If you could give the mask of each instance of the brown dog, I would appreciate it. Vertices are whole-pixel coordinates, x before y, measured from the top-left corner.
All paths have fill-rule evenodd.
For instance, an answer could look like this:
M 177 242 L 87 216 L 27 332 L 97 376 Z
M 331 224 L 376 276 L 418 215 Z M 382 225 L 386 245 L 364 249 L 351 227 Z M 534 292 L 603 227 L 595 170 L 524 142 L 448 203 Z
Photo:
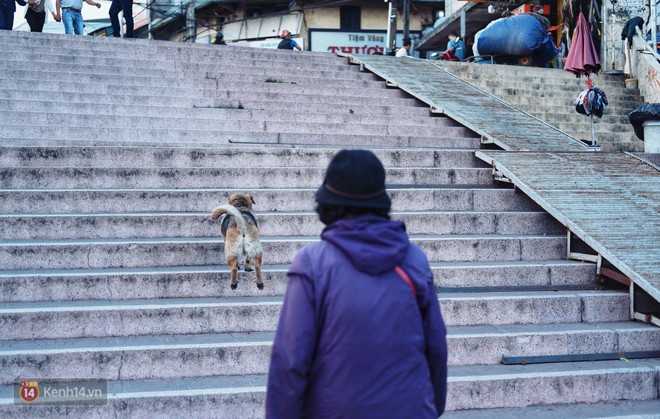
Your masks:
M 263 251 L 259 236 L 259 232 L 257 222 L 252 211 L 252 204 L 256 203 L 251 195 L 237 193 L 231 195 L 228 200 L 229 205 L 219 206 L 212 211 L 211 218 L 216 221 L 222 214 L 226 214 L 221 221 L 221 231 L 225 244 L 224 250 L 227 263 L 231 271 L 231 280 L 230 285 L 232 289 L 237 289 L 237 280 L 239 259 L 245 256 L 245 271 L 251 271 L 253 263 L 257 287 L 262 290 L 264 286 L 261 275 L 261 266 Z

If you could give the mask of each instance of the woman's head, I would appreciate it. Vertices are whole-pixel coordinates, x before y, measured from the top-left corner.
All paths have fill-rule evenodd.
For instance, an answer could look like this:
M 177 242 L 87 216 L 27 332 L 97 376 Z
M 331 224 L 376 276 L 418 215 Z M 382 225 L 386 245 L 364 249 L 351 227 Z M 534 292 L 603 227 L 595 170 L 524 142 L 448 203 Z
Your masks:
M 370 150 L 342 150 L 333 157 L 328 167 L 323 183 L 316 193 L 317 209 L 322 222 L 328 224 L 346 216 L 354 216 L 368 213 L 387 217 L 391 206 L 391 201 L 386 191 L 385 184 L 385 170 L 381 162 Z

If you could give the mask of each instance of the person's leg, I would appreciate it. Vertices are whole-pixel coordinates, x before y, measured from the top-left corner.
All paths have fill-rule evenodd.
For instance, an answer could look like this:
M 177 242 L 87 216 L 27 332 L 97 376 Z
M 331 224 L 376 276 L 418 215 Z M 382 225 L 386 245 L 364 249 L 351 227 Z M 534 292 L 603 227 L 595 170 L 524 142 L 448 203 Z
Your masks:
M 65 33 L 69 35 L 74 33 L 73 24 L 73 16 L 75 13 L 70 10 L 66 9 L 62 9 L 62 22 L 64 26 L 65 32 Z
M 79 12 L 75 12 L 71 14 L 73 15 L 73 21 L 74 33 L 77 35 L 84 35 L 83 26 L 84 28 L 82 14 Z
M 25 18 L 30 28 L 30 32 L 35 32 L 37 27 L 36 16 L 37 13 L 32 9 L 28 8 L 25 15 Z
M 134 38 L 134 23 L 132 7 L 133 5 L 133 0 L 121 0 L 123 14 L 126 25 L 126 30 L 125 37 L 130 38 Z
M 0 30 L 12 30 L 13 28 L 14 14 L 15 12 L 3 7 L 0 7 Z
M 35 32 L 42 32 L 45 22 L 46 17 L 46 13 L 45 11 L 40 13 L 36 13 L 36 27 L 34 31 Z
M 118 15 L 122 8 L 122 4 L 121 0 L 112 0 L 112 2 L 109 11 L 109 15 L 113 31 L 113 37 L 121 37 L 121 30 Z

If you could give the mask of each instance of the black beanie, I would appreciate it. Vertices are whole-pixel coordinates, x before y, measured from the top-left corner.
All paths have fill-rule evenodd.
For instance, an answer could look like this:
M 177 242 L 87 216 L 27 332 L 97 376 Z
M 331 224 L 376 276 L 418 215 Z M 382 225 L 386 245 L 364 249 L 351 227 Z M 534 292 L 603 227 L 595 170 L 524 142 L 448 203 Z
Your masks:
M 381 162 L 370 150 L 342 150 L 333 157 L 328 166 L 323 184 L 316 192 L 316 202 L 323 204 L 330 204 L 340 206 L 367 208 L 390 209 L 391 201 L 385 189 L 385 170 Z

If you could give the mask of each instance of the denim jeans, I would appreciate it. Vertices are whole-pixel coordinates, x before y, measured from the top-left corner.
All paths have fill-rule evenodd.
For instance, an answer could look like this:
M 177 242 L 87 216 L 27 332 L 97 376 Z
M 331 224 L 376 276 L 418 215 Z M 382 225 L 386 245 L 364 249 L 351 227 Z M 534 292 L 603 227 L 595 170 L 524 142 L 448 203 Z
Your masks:
M 71 10 L 67 9 L 62 9 L 62 21 L 64 25 L 65 31 L 66 34 L 70 34 L 83 35 L 83 18 L 81 12 L 75 12 Z

